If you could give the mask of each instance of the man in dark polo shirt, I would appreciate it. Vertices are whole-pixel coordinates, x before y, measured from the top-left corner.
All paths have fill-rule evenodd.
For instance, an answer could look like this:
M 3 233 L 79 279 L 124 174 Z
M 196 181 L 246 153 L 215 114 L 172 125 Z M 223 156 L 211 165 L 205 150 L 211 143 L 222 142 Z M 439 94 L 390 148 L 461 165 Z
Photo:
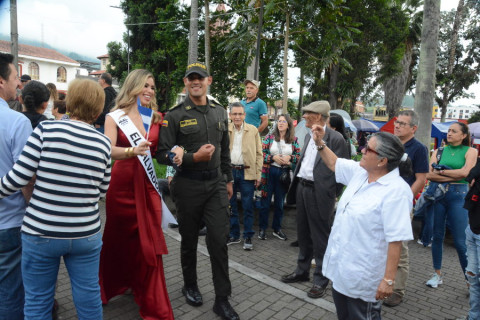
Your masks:
M 414 174 L 404 179 L 411 187 L 414 198 L 418 193 L 422 191 L 426 181 L 426 175 L 429 170 L 429 160 L 427 147 L 413 137 L 418 127 L 419 118 L 415 111 L 411 110 L 405 110 L 399 112 L 394 128 L 394 135 L 400 139 L 404 146 L 405 150 L 412 162 L 412 168 Z M 409 269 L 408 246 L 407 242 L 403 242 L 400 259 L 398 266 L 393 293 L 388 299 L 384 300 L 384 305 L 391 307 L 395 307 L 402 302 L 405 292 Z

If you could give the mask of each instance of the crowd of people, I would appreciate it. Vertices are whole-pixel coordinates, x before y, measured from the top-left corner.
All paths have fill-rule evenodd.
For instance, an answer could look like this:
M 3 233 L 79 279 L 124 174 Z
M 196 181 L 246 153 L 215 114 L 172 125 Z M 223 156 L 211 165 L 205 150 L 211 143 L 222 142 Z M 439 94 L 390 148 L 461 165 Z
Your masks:
M 229 301 L 232 292 L 228 264 L 228 246 L 243 242 L 243 250 L 252 251 L 254 247 L 254 193 L 262 194 L 258 212 L 258 240 L 266 240 L 269 234 L 283 241 L 288 240 L 282 225 L 285 204 L 296 204 L 298 255 L 295 271 L 280 277 L 286 283 L 310 281 L 310 269 L 314 261 L 312 284 L 306 295 L 314 299 L 324 297 L 330 281 L 338 319 L 381 319 L 381 304 L 392 307 L 402 304 L 409 270 L 408 241 L 413 239 L 411 220 L 415 196 L 423 191 L 427 179 L 431 188 L 444 188 L 443 196 L 433 199 L 431 223 L 433 274 L 425 285 L 435 288 L 442 284 L 442 252 L 447 221 L 470 292 L 470 319 L 480 319 L 479 255 L 480 227 L 478 200 L 480 193 L 480 168 L 477 151 L 471 147 L 468 125 L 452 123 L 447 135 L 447 146 L 434 152 L 429 165 L 427 148 L 413 137 L 419 124 L 415 111 L 401 111 L 395 121 L 394 134 L 381 132 L 362 138 L 361 160 L 357 163 L 342 117 L 332 114 L 328 101 L 314 101 L 302 109 L 306 127 L 310 129 L 301 149 L 289 114 L 278 115 L 273 131 L 261 138 L 268 123 L 266 103 L 258 97 L 260 81 L 245 80 L 245 99 L 230 105 L 229 112 L 207 94 L 212 78 L 204 64 L 198 63 L 188 65 L 183 79 L 187 93 L 186 99 L 163 116 L 155 111 L 147 127 L 140 112 L 143 107 L 156 110 L 154 75 L 143 68 L 129 72 L 117 96 L 109 74 L 104 74 L 97 83 L 88 79 L 76 79 L 69 84 L 66 100 L 61 100 L 55 86 L 18 76 L 11 54 L 0 54 L 0 190 L 0 295 L 9 298 L 0 300 L 0 319 L 50 319 L 55 308 L 54 295 L 61 257 L 71 279 L 73 299 L 79 319 L 102 319 L 102 307 L 114 297 L 131 290 L 143 319 L 174 319 L 174 314 L 168 294 L 163 267 L 163 256 L 168 252 L 162 228 L 164 206 L 155 175 L 151 170 L 153 156 L 160 163 L 170 166 L 169 190 L 175 205 L 181 242 L 180 255 L 183 283 L 182 292 L 187 304 L 197 308 L 204 302 L 197 278 L 197 249 L 200 230 L 206 225 L 206 242 L 210 257 L 215 298 L 212 310 L 223 319 L 240 319 Z M 106 196 L 106 225 L 102 236 L 98 200 Z M 240 210 L 243 214 L 243 230 L 241 234 Z M 274 215 L 269 223 L 271 207 Z

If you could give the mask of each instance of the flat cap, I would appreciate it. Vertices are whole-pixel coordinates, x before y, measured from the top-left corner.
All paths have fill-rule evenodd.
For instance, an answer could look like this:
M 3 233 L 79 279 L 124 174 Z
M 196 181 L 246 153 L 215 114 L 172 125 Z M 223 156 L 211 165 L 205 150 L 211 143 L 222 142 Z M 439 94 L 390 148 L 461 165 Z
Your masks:
M 306 106 L 302 108 L 302 111 L 305 112 L 307 111 L 323 115 L 329 117 L 330 110 L 330 106 L 328 101 L 322 100 L 321 101 L 317 101 L 313 102 Z

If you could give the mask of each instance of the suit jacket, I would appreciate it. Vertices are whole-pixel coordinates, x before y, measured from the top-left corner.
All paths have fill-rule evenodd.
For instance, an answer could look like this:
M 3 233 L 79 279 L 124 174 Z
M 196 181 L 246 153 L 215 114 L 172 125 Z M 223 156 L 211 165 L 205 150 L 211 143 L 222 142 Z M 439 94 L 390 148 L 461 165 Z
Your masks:
M 250 167 L 244 170 L 244 180 L 260 180 L 261 176 L 261 172 L 263 161 L 263 155 L 261 142 L 259 133 L 256 127 L 245 122 L 244 123 L 242 139 L 242 154 L 244 165 Z M 229 150 L 231 151 L 233 147 L 234 137 L 234 124 L 230 123 L 228 128 L 230 141 Z
M 335 173 L 328 168 L 321 159 L 319 152 L 317 153 L 313 170 L 315 193 L 316 197 L 322 205 L 326 205 L 326 207 L 334 205 L 336 194 L 336 186 Z M 326 126 L 326 132 L 323 139 L 328 147 L 340 158 L 349 158 L 347 146 L 342 135 L 334 130 Z M 287 204 L 296 204 L 296 191 L 299 180 L 297 175 L 302 165 L 306 149 L 311 138 L 310 134 L 306 134 L 305 141 L 301 153 L 299 162 L 296 167 L 294 173 L 294 177 L 287 194 Z M 326 200 L 329 203 L 321 203 Z

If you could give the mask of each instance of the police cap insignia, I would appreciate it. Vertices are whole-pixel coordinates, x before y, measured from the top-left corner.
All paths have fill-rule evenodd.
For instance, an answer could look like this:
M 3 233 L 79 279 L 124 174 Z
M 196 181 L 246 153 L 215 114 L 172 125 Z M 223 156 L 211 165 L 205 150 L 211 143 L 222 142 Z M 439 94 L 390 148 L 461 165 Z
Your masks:
M 185 77 L 187 77 L 191 74 L 194 73 L 196 73 L 205 78 L 210 76 L 209 75 L 208 70 L 204 64 L 197 62 L 189 65 L 188 65 L 186 70 Z

